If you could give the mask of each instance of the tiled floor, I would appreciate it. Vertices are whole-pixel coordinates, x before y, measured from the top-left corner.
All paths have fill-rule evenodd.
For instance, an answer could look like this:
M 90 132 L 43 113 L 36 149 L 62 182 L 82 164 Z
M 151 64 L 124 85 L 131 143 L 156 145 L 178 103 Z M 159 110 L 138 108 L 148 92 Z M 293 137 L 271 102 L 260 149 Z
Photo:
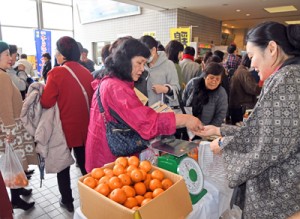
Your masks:
M 46 174 L 43 183 L 42 188 L 40 188 L 40 177 L 38 167 L 32 166 L 28 169 L 36 169 L 29 182 L 28 188 L 33 188 L 32 196 L 22 198 L 27 201 L 35 201 L 35 206 L 31 209 L 27 211 L 24 211 L 20 209 L 14 209 L 14 219 L 69 219 L 73 218 L 73 213 L 69 213 L 65 208 L 60 207 L 59 202 L 60 195 L 57 184 L 56 174 Z M 79 169 L 75 164 L 71 166 L 71 184 L 74 201 L 74 208 L 79 207 L 79 195 L 77 185 L 78 178 L 82 175 Z

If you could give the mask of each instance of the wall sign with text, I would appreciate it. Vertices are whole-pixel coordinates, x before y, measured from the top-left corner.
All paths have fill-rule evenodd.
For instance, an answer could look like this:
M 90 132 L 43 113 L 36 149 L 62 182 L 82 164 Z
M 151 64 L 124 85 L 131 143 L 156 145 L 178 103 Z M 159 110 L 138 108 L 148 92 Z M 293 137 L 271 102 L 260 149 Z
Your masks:
M 173 40 L 178 40 L 180 42 L 185 46 L 189 46 L 191 41 L 191 28 L 189 27 L 185 28 L 170 28 L 170 39 Z

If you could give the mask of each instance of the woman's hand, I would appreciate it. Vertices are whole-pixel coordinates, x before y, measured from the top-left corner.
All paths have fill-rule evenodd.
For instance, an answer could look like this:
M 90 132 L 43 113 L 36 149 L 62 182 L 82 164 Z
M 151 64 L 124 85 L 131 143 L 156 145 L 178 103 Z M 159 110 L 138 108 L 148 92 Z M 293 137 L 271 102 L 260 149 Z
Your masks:
M 212 125 L 206 125 L 208 126 L 204 126 L 204 128 L 198 131 L 194 132 L 194 134 L 199 136 L 202 137 L 209 137 L 215 135 L 221 136 L 219 135 L 221 135 L 220 130 L 220 128 Z
M 192 131 L 193 132 L 198 132 L 202 130 L 203 130 L 203 126 L 201 122 L 198 118 L 191 115 L 189 115 L 187 114 L 186 125 L 185 123 L 186 128 Z
M 167 86 L 156 84 L 158 85 L 154 85 L 153 84 L 152 89 L 156 94 L 167 93 L 168 93 L 169 89 Z
M 193 132 L 198 132 L 203 129 L 203 126 L 201 122 L 198 118 L 193 116 L 189 114 L 175 114 L 176 123 L 176 127 L 185 127 Z
M 220 147 L 218 141 L 219 143 L 219 138 L 218 138 L 214 140 L 210 143 L 210 148 L 213 153 L 216 154 L 221 154 L 222 150 Z

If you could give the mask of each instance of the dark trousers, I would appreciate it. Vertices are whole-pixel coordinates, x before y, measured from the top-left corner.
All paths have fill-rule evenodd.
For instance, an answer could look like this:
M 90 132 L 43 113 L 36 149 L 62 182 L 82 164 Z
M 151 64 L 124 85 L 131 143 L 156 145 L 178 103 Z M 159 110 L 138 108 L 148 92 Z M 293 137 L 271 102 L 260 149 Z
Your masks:
M 68 203 L 72 203 L 74 199 L 73 200 L 71 187 L 70 172 L 70 167 L 65 168 L 65 169 L 58 173 L 57 174 L 58 187 L 62 198 L 62 201 L 64 204 Z M 83 146 L 79 146 L 81 147 L 73 147 L 73 150 L 78 164 L 82 174 L 83 175 L 87 174 L 86 170 L 85 169 L 85 147 Z
M 20 192 L 21 188 L 17 188 L 19 189 L 10 189 L 11 193 L 11 202 L 14 203 L 18 202 L 20 198 Z

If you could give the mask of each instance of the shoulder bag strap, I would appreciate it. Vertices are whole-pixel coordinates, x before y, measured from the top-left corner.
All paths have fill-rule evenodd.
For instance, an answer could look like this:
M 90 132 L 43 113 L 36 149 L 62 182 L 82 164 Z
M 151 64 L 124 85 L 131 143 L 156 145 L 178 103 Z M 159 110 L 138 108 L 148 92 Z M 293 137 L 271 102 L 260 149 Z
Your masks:
M 176 91 L 177 97 L 178 98 L 179 106 L 182 111 L 183 114 L 187 114 L 186 113 L 182 99 L 181 92 L 180 93 L 177 89 Z
M 100 113 L 104 113 L 104 109 L 102 103 L 100 95 L 100 84 L 97 89 L 97 91 L 96 95 L 99 108 L 100 109 Z
M 106 120 L 104 108 L 102 104 L 100 93 L 100 84 L 97 89 L 96 94 L 98 105 L 100 112 L 103 118 L 105 123 L 106 123 Z M 116 113 L 113 109 L 109 108 L 110 115 L 114 118 L 115 118 L 118 123 L 121 123 L 128 126 L 128 124 Z
M 89 101 L 87 93 L 83 86 L 80 82 L 79 80 L 71 68 L 65 65 L 62 66 L 67 69 L 76 80 L 80 86 L 84 95 L 84 97 L 85 97 L 88 110 L 89 113 L 90 110 Z
M 105 113 L 102 103 L 100 95 L 100 84 L 97 89 L 97 91 L 96 95 L 97 101 L 101 115 L 102 115 L 105 125 L 107 124 L 107 119 L 106 121 Z

